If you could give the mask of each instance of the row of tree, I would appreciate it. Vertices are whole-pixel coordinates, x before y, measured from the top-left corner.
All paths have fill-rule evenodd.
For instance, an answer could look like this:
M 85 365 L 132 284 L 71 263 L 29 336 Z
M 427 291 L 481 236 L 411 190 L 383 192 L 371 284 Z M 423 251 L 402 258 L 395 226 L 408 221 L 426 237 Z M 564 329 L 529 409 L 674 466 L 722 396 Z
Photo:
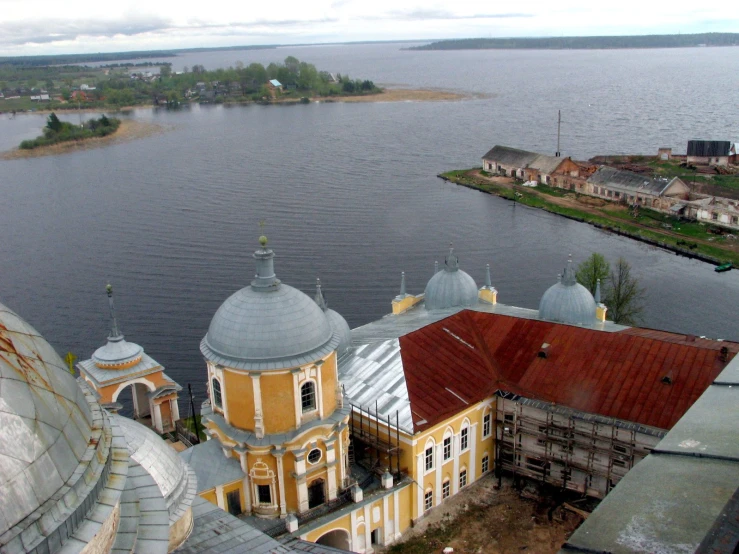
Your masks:
M 640 285 L 637 278 L 633 276 L 630 264 L 624 258 L 619 257 L 613 269 L 602 254 L 594 253 L 579 265 L 576 271 L 576 276 L 579 283 L 595 294 L 598 282 L 600 282 L 602 300 L 608 309 L 607 314 L 609 319 L 615 323 L 627 325 L 635 325 L 641 321 L 644 307 L 645 291 Z
M 120 120 L 115 118 L 109 118 L 104 115 L 97 119 L 91 119 L 80 125 L 76 125 L 68 122 L 61 121 L 56 114 L 52 112 L 47 119 L 47 123 L 43 130 L 43 135 L 32 140 L 25 140 L 21 142 L 20 149 L 31 149 L 63 142 L 83 140 L 95 137 L 102 137 L 111 134 L 117 130 L 120 124 Z

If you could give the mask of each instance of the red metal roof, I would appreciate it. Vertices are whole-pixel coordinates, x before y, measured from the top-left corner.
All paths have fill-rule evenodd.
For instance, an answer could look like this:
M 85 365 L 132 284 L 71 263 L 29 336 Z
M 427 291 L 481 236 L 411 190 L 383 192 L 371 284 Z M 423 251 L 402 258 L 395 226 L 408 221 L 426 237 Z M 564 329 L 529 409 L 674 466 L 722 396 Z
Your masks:
M 653 330 L 633 329 L 613 333 L 536 320 L 465 310 L 400 338 L 401 354 L 416 433 L 501 390 L 530 398 L 559 404 L 584 412 L 606 416 L 669 430 L 704 391 L 739 350 L 739 344 L 726 341 L 720 342 Z M 727 361 L 721 361 L 721 347 L 729 350 Z M 546 357 L 538 356 L 544 344 L 549 344 Z M 670 385 L 662 381 L 664 377 L 669 377 Z

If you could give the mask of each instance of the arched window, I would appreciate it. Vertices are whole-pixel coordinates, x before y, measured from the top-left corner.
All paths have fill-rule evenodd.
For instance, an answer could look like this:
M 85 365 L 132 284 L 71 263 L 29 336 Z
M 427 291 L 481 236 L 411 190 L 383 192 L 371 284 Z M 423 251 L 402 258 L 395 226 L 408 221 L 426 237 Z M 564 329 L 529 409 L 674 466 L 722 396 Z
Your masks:
M 222 408 L 222 395 L 220 382 L 214 377 L 211 382 L 212 393 L 213 397 L 214 405 L 218 408 Z
M 309 381 L 302 385 L 301 390 L 301 404 L 303 413 L 312 411 L 316 409 L 316 397 L 315 382 Z
M 462 426 L 460 433 L 460 452 L 463 452 L 467 450 L 469 446 L 469 420 L 465 419 Z

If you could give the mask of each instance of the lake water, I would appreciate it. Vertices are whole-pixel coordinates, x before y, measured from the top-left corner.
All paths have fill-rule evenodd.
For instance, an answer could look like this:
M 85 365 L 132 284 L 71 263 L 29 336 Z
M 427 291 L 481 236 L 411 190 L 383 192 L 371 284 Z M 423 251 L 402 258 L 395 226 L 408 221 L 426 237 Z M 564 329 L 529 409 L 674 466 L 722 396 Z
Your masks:
M 644 326 L 738 341 L 739 271 L 716 274 L 713 267 L 555 216 L 440 181 L 437 172 L 480 164 L 481 156 L 496 143 L 549 153 L 556 149 L 556 109 L 562 109 L 562 154 L 582 158 L 604 153 L 651 153 L 666 145 L 684 153 L 689 138 L 736 139 L 737 107 L 728 103 L 739 76 L 739 48 L 635 51 L 498 51 L 410 52 L 403 45 L 379 44 L 191 54 L 174 59 L 175 69 L 199 63 L 210 69 L 236 63 L 281 61 L 290 54 L 324 69 L 395 86 L 459 90 L 483 97 L 448 103 L 375 103 L 237 107 L 197 106 L 179 111 L 138 109 L 125 117 L 164 125 L 165 133 L 106 148 L 27 160 L 0 161 L 0 260 L 0 300 L 29 320 L 63 354 L 68 351 L 85 358 L 105 342 L 108 324 L 105 283 L 114 283 L 120 325 L 127 338 L 140 344 L 181 384 L 191 383 L 202 400 L 206 370 L 198 346 L 215 311 L 224 299 L 251 280 L 260 220 L 277 255 L 276 272 L 282 280 L 312 295 L 316 276 L 321 278 L 328 303 L 356 327 L 387 314 L 404 270 L 409 292 L 420 293 L 453 241 L 463 268 L 482 285 L 487 262 L 502 303 L 534 308 L 547 287 L 554 283 L 570 252 L 577 263 L 594 251 L 629 260 L 648 293 Z M 44 116 L 20 115 L 13 119 L 0 115 L 0 151 L 38 134 Z

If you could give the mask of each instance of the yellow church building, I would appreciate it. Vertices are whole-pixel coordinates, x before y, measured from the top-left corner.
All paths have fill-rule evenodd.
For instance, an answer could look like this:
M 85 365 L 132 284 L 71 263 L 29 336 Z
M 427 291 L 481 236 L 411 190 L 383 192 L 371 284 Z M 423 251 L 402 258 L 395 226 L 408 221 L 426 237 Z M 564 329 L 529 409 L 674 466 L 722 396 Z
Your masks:
M 393 543 L 416 521 L 477 480 L 495 470 L 602 498 L 650 451 L 732 357 L 739 345 L 632 328 L 605 321 L 606 305 L 576 281 L 571 258 L 556 283 L 543 293 L 538 311 L 500 304 L 487 267 L 482 288 L 462 268 L 452 247 L 442 268 L 436 267 L 422 294 L 407 294 L 402 274 L 400 294 L 392 300 L 392 314 L 351 331 L 342 316 L 327 307 L 319 282 L 313 299 L 276 278 L 273 253 L 263 236 L 255 253 L 256 274 L 250 285 L 234 293 L 218 309 L 200 346 L 206 361 L 209 399 L 201 410 L 208 440 L 180 454 L 196 473 L 199 495 L 225 510 L 246 518 L 271 536 L 282 535 L 362 554 Z M 668 381 L 661 373 L 664 359 L 674 360 Z

